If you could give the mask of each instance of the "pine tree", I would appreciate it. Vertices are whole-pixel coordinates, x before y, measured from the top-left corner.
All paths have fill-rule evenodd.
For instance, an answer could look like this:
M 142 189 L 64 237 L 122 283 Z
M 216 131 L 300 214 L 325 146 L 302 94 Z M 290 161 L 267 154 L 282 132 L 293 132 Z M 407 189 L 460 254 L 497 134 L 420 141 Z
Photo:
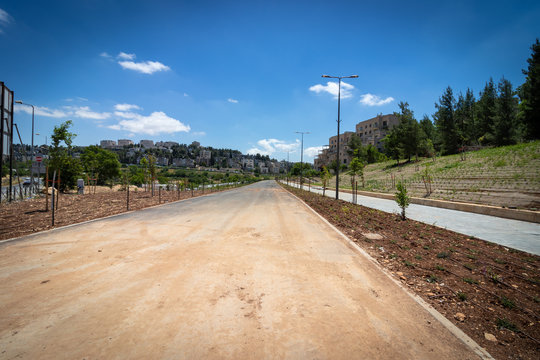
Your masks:
M 480 97 L 476 107 L 476 127 L 477 131 L 476 133 L 478 141 L 483 144 L 491 142 L 492 135 L 491 131 L 496 109 L 496 91 L 492 77 L 485 86 L 484 91 L 480 93 Z
M 458 133 L 456 128 L 454 111 L 455 101 L 451 87 L 448 87 L 442 96 L 439 100 L 439 104 L 435 104 L 437 111 L 434 115 L 435 123 L 441 143 L 441 149 L 444 154 L 453 154 L 457 152 L 459 143 Z
M 520 110 L 520 117 L 523 122 L 524 128 L 524 137 L 527 139 L 540 139 L 540 43 L 538 39 L 536 39 L 536 43 L 531 46 L 532 53 L 530 58 L 527 61 L 529 65 L 527 70 L 522 70 L 524 75 L 526 75 L 525 83 L 521 85 L 518 91 L 521 102 L 519 106 Z
M 512 88 L 512 83 L 503 77 L 498 85 L 499 94 L 496 103 L 496 115 L 495 115 L 492 129 L 494 142 L 495 146 L 500 146 L 512 144 L 516 142 L 516 126 L 517 104 L 518 106 L 517 100 L 514 96 L 514 92 Z

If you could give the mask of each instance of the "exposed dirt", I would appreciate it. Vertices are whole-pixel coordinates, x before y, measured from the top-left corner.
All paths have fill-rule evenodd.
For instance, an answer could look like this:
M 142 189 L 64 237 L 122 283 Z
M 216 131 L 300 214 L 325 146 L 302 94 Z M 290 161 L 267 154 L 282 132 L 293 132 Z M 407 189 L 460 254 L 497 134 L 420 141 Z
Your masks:
M 419 295 L 497 358 L 520 359 L 538 359 L 540 352 L 540 257 L 477 239 L 412 220 L 403 221 L 396 215 L 332 199 L 283 185 L 337 227 L 366 251 L 412 291 Z
M 58 207 L 55 213 L 55 227 L 64 226 L 104 217 L 128 211 L 127 206 L 127 192 L 105 187 L 97 187 L 96 192 L 82 195 L 71 193 L 59 193 Z M 0 208 L 0 240 L 21 236 L 53 228 L 52 221 L 51 198 L 48 199 L 48 211 L 46 211 L 46 197 L 22 201 L 18 201 L 10 203 L 1 203 Z M 137 210 L 148 207 L 201 195 L 208 194 L 209 190 L 201 191 L 174 191 L 163 190 L 160 195 L 159 191 L 155 191 L 153 197 L 150 191 L 146 191 L 139 189 L 134 192 L 132 187 L 129 193 L 129 210 Z

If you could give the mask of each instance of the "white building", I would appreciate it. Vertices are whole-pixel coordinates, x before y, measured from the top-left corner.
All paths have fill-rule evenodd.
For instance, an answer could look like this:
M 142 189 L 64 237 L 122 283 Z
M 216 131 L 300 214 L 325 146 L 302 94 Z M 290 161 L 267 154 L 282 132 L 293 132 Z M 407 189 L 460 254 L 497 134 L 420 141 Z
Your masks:
M 145 148 L 152 148 L 154 147 L 154 143 L 153 140 L 140 140 L 140 146 L 144 147 Z
M 112 140 L 101 140 L 100 143 L 100 147 L 105 148 L 112 148 L 116 146 L 116 141 Z
M 118 146 L 122 147 L 125 146 L 133 145 L 133 141 L 128 139 L 119 139 L 118 142 Z

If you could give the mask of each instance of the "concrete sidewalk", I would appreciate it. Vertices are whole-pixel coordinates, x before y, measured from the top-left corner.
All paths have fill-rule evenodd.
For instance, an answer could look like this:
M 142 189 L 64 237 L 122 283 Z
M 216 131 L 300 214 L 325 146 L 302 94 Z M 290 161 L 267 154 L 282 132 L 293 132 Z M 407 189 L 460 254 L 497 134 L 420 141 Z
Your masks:
M 540 256 L 540 224 L 502 218 L 454 210 L 411 204 L 407 209 L 407 217 L 415 220 L 434 225 L 463 234 L 492 242 L 508 247 L 528 252 Z M 400 213 L 400 209 L 395 201 L 358 195 L 357 204 L 391 213 Z M 339 198 L 345 201 L 352 202 L 352 194 L 340 191 Z M 326 190 L 326 196 L 335 198 L 335 191 Z M 322 194 L 321 188 L 311 187 L 311 191 Z M 299 185 L 290 183 L 291 186 L 299 187 Z M 308 187 L 304 185 L 304 189 L 308 191 Z

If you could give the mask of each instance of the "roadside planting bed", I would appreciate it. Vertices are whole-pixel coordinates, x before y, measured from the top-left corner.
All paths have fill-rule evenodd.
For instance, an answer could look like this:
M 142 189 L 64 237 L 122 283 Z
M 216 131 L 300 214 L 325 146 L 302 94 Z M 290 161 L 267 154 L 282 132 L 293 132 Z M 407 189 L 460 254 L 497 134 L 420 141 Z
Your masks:
M 121 213 L 128 211 L 127 206 L 127 191 L 112 191 L 100 193 L 79 195 L 73 193 L 59 194 L 58 208 L 55 213 L 55 227 L 65 226 Z M 51 200 L 49 196 L 49 211 L 45 211 L 46 206 L 45 197 L 0 204 L 0 241 L 54 228 L 52 224 Z M 129 191 L 129 211 L 138 210 L 148 207 L 202 195 L 220 190 L 215 189 L 207 190 L 183 191 L 165 190 L 160 193 L 156 190 L 153 197 L 150 191 Z
M 338 200 L 283 185 L 282 186 L 300 198 L 344 233 L 366 251 L 394 276 L 412 291 L 421 297 L 466 333 L 496 358 L 521 359 L 537 359 L 540 352 L 540 257 L 524 252 L 508 248 L 409 219 L 402 221 L 397 214 L 391 214 Z

